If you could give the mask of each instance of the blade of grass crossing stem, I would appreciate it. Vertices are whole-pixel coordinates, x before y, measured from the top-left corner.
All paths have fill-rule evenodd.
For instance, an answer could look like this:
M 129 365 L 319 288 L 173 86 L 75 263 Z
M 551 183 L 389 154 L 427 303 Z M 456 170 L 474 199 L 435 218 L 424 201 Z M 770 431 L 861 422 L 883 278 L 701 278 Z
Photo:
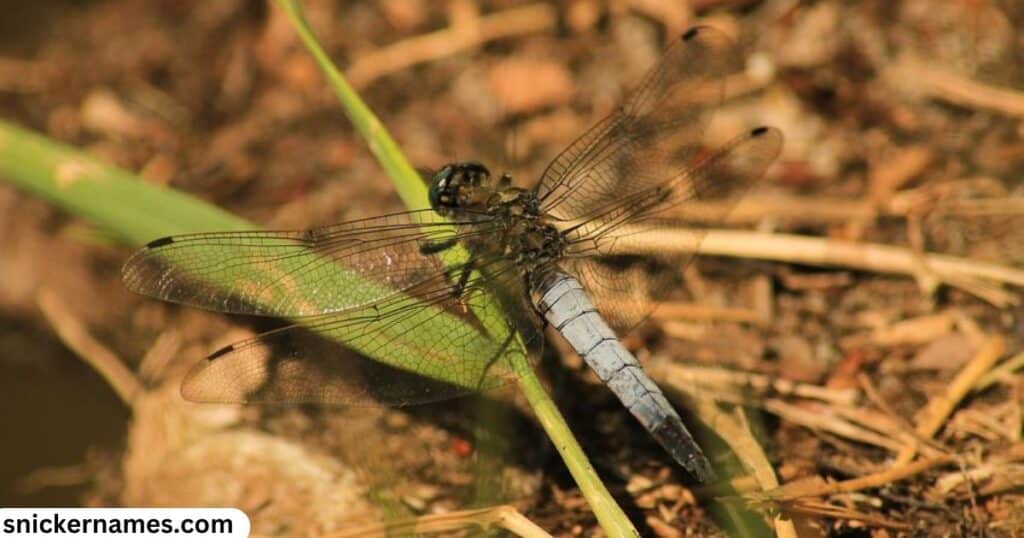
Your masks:
M 277 4 L 288 16 L 304 44 L 336 93 L 349 119 L 364 138 L 398 191 L 403 200 L 410 209 L 424 208 L 428 195 L 421 179 L 377 118 L 348 83 L 320 45 L 304 17 L 300 3 L 294 0 L 277 0 Z M 531 366 L 524 361 L 515 361 L 514 367 L 520 379 L 520 385 L 532 408 L 563 459 L 606 533 L 610 536 L 638 536 L 637 532 L 595 472 L 559 411 L 547 394 Z
M 25 190 L 34 193 L 71 212 L 84 217 L 133 244 L 141 245 L 159 236 L 223 230 L 255 229 L 253 225 L 227 212 L 182 193 L 153 185 L 75 149 L 0 120 L 0 175 Z M 407 323 L 389 328 L 393 340 L 387 354 L 375 354 L 368 350 L 362 350 L 378 360 L 399 368 L 422 363 L 417 352 L 416 335 L 426 332 L 468 337 L 475 336 L 475 330 L 467 326 L 460 318 L 442 313 L 412 325 Z M 489 366 L 482 361 L 479 365 L 463 365 L 480 367 L 479 375 L 461 376 L 452 374 L 453 370 L 440 363 L 426 363 L 427 367 L 412 369 L 415 373 L 454 384 L 465 383 L 468 378 L 478 379 Z M 362 278 L 339 265 L 332 265 L 330 279 L 369 287 L 381 285 Z M 239 283 L 210 281 L 210 284 L 229 289 Z M 316 305 L 317 297 L 305 297 Z M 359 352 L 360 347 L 349 345 Z
M 226 231 L 255 229 L 254 225 L 222 209 L 180 192 L 159 187 L 141 180 L 133 174 L 105 163 L 77 149 L 60 143 L 0 119 L 0 177 L 11 182 L 23 190 L 34 194 L 71 213 L 84 217 L 99 227 L 114 234 L 123 241 L 138 246 L 160 236 L 221 230 Z

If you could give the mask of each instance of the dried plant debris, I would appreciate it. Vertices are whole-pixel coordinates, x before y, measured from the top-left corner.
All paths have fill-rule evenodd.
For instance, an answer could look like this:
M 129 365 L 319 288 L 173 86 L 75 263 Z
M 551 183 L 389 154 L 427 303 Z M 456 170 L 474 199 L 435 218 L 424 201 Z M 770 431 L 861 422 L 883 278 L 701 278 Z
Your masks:
M 744 71 L 729 79 L 726 102 L 704 136 L 709 152 L 752 124 L 771 124 L 786 133 L 780 160 L 732 213 L 712 204 L 690 208 L 693 222 L 719 225 L 701 238 L 702 259 L 682 273 L 672 299 L 626 341 L 654 377 L 705 426 L 702 439 L 727 478 L 718 484 L 692 488 L 568 350 L 543 367 L 553 392 L 598 471 L 646 536 L 727 535 L 769 530 L 779 535 L 1014 536 L 1024 531 L 1024 324 L 1021 293 L 1024 281 L 1024 11 L 1019 2 L 991 0 L 869 2 L 697 0 L 675 3 L 580 0 L 557 4 L 462 0 L 445 3 L 304 1 L 307 13 L 322 42 L 413 159 L 426 170 L 458 157 L 510 169 L 519 185 L 531 185 L 558 149 L 605 114 L 670 39 L 692 23 L 710 24 L 739 38 L 746 60 Z M 520 535 L 593 536 L 597 523 L 515 394 L 400 410 L 196 406 L 180 400 L 176 385 L 186 370 L 210 350 L 264 327 L 138 300 L 124 293 L 114 273 L 126 255 L 80 222 L 0 183 L 0 278 L 0 337 L 20 352 L 0 355 L 0 378 L 30 363 L 58 371 L 70 360 L 57 345 L 24 345 L 19 326 L 37 325 L 100 372 L 132 413 L 122 439 L 61 472 L 11 457 L 12 475 L 41 487 L 70 480 L 81 503 L 130 505 L 227 504 L 246 509 L 260 535 L 358 534 L 416 529 L 469 535 L 498 527 Z M 297 228 L 395 211 L 402 207 L 273 2 L 143 2 L 104 0 L 69 9 L 26 8 L 28 27 L 0 40 L 0 116 L 75 146 L 160 184 L 184 190 L 271 227 Z M 667 228 L 621 254 L 693 248 L 694 230 Z

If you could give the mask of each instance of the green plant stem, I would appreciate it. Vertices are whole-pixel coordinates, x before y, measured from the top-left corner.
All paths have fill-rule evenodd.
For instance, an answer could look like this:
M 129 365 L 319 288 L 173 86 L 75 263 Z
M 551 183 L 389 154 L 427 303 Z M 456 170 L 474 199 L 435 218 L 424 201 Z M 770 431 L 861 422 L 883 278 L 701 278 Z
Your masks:
M 277 4 L 289 17 L 301 39 L 337 94 L 349 119 L 366 140 L 370 148 L 396 186 L 396 190 L 410 209 L 425 208 L 426 190 L 419 177 L 380 122 L 351 87 L 320 45 L 303 16 L 301 6 L 297 0 L 277 0 Z M 520 354 L 512 366 L 516 371 L 523 392 L 546 432 L 560 454 L 595 514 L 603 530 L 611 537 L 638 536 L 637 532 L 595 472 L 561 414 L 548 395 L 532 368 Z
M 407 207 L 412 210 L 429 208 L 426 187 L 416 170 L 412 167 L 386 129 L 347 81 L 331 60 L 320 44 L 306 20 L 300 2 L 293 0 L 277 0 L 277 4 L 288 16 L 301 40 L 343 105 L 343 110 L 350 121 L 366 142 L 388 176 L 394 184 L 397 192 Z
M 530 365 L 517 362 L 516 367 L 520 386 L 530 405 L 548 436 L 552 441 L 594 513 L 602 529 L 609 537 L 635 537 L 639 534 L 598 476 L 560 412 L 545 390 L 541 382 Z

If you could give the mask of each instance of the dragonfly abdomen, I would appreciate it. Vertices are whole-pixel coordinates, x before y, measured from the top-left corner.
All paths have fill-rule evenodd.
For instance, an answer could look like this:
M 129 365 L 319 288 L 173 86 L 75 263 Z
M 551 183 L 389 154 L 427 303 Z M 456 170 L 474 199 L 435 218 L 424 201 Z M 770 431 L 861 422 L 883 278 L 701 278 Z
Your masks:
M 625 348 L 588 298 L 581 285 L 574 277 L 564 273 L 556 273 L 546 278 L 536 305 L 541 314 L 558 330 L 574 349 L 636 418 L 669 453 L 681 465 L 702 482 L 713 479 L 714 473 L 707 460 L 678 415 L 659 388 L 646 374 L 634 356 Z

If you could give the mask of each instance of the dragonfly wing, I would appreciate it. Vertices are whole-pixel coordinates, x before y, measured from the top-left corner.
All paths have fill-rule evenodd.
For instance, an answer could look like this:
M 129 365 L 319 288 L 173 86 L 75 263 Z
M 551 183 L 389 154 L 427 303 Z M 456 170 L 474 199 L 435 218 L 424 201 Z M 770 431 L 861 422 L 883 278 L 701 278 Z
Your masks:
M 781 151 L 783 137 L 779 129 L 760 127 L 734 139 L 713 155 L 681 171 L 661 185 L 628 198 L 579 224 L 569 233 L 569 245 L 564 266 L 582 282 L 599 309 L 613 327 L 620 331 L 627 331 L 648 316 L 658 302 L 666 301 L 680 285 L 682 271 L 692 259 L 704 235 L 703 228 L 726 219 L 729 210 L 762 176 Z M 686 226 L 691 232 L 680 240 L 690 243 L 674 252 L 645 252 L 641 255 L 627 255 L 626 243 L 634 236 L 668 226 Z M 707 215 L 708 204 L 719 208 L 715 215 Z
M 635 192 L 642 191 L 665 180 L 678 168 L 674 163 L 686 161 L 698 148 L 711 111 L 720 104 L 724 91 L 724 77 L 740 68 L 741 62 L 732 40 L 721 32 L 710 27 L 700 26 L 691 29 L 673 43 L 620 107 L 582 135 L 558 155 L 546 169 L 537 187 L 542 209 L 548 214 L 566 220 L 580 219 Z
M 598 257 L 570 257 L 562 263 L 563 268 L 578 279 L 586 290 L 588 295 L 607 323 L 621 336 L 627 334 L 650 314 L 653 308 L 648 285 L 651 279 L 666 273 L 662 272 L 650 272 L 656 262 L 659 265 L 671 263 L 674 257 L 655 262 L 651 257 L 633 257 L 619 256 L 613 259 Z
M 164 300 L 221 312 L 278 317 L 312 316 L 367 306 L 375 301 L 406 289 L 443 272 L 446 266 L 441 259 L 442 246 L 453 244 L 461 234 L 491 233 L 490 222 L 458 227 L 431 221 L 426 211 L 388 215 L 302 231 L 253 231 L 205 233 L 163 238 L 152 242 L 129 259 L 122 271 L 122 280 L 131 291 Z
M 496 290 L 515 295 L 519 276 L 489 263 L 486 273 L 470 279 L 459 297 L 453 295 L 446 275 L 438 275 L 369 307 L 309 318 L 304 323 L 265 333 L 217 351 L 191 371 L 182 387 L 183 396 L 193 401 L 239 403 L 311 403 L 331 405 L 378 405 L 397 406 L 436 401 L 504 385 L 516 376 L 510 361 L 526 359 L 517 337 L 529 345 L 540 345 L 539 330 L 533 320 L 507 317 L 504 309 L 485 304 Z
M 710 156 L 697 162 L 693 167 L 685 168 L 654 190 L 639 198 L 640 202 L 634 209 L 628 222 L 632 224 L 641 224 L 645 222 L 671 222 L 677 224 L 697 225 L 720 224 L 732 208 L 762 177 L 781 152 L 784 141 L 783 133 L 778 129 L 771 127 L 758 127 L 735 138 Z M 703 211 L 710 205 L 718 207 L 717 214 L 709 218 Z

